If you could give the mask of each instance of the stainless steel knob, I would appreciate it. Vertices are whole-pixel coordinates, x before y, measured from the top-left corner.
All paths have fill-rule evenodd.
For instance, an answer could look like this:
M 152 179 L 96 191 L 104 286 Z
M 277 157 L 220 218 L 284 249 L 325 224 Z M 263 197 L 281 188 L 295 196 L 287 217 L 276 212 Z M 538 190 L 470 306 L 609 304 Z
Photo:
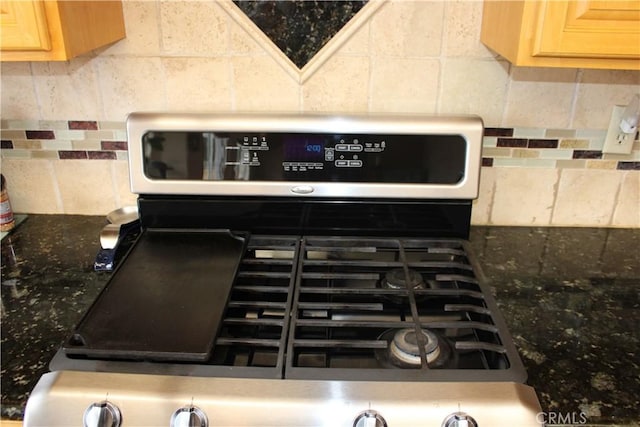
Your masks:
M 206 415 L 200 408 L 193 406 L 186 406 L 175 411 L 171 418 L 170 427 L 208 427 L 208 420 Z
M 461 412 L 457 412 L 448 416 L 443 422 L 442 427 L 478 427 L 477 422 L 472 417 L 465 413 Z
M 118 407 L 107 401 L 101 401 L 103 402 L 94 403 L 87 408 L 83 417 L 83 427 L 121 427 L 122 419 L 120 411 Z
M 372 410 L 368 410 L 359 414 L 354 421 L 353 427 L 387 427 L 387 423 L 385 419 L 376 411 Z

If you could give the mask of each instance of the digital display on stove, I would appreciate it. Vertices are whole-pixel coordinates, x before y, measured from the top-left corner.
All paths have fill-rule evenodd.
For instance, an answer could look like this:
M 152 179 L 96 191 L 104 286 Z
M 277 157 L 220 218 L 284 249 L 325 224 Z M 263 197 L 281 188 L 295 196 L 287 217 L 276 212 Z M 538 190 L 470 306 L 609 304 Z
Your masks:
M 301 161 L 312 160 L 323 161 L 326 141 L 325 143 L 325 138 L 317 135 L 284 135 L 282 139 L 283 157 L 283 161 Z
M 467 144 L 465 138 L 459 135 L 363 134 L 300 133 L 257 132 L 253 133 L 218 132 L 148 131 L 143 138 L 144 173 L 150 180 L 241 181 L 294 182 L 324 182 L 438 184 L 457 184 L 464 178 Z

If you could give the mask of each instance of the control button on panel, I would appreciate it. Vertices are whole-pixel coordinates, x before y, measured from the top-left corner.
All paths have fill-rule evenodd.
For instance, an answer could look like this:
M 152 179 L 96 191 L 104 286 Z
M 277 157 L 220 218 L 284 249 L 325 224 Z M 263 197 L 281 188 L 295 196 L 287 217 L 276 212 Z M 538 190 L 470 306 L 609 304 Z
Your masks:
M 335 163 L 336 166 L 339 167 L 348 167 L 349 165 L 349 161 L 345 160 L 336 160 Z
M 334 156 L 334 150 L 326 150 L 325 153 L 325 161 L 333 161 L 335 157 Z
M 350 160 L 349 163 L 349 167 L 362 167 L 363 164 L 361 160 Z
M 360 152 L 363 150 L 363 146 L 359 144 L 351 144 L 353 145 L 349 145 L 349 151 L 354 152 Z
M 345 144 L 336 144 L 335 149 L 337 151 L 349 151 L 349 145 Z
M 83 427 L 121 427 L 122 419 L 120 411 L 118 407 L 107 401 L 101 401 L 103 402 L 94 403 L 88 407 L 83 416 Z

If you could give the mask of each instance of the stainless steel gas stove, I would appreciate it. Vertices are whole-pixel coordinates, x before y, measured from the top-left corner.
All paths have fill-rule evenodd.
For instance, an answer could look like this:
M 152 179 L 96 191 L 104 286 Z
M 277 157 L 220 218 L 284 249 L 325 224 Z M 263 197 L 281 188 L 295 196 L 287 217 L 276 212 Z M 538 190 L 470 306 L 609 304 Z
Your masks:
M 472 199 L 477 197 L 483 127 L 478 117 L 140 114 L 130 115 L 128 123 L 131 187 L 138 196 L 141 231 L 99 296 L 58 352 L 27 402 L 25 426 L 302 426 L 369 427 L 540 426 L 535 415 L 541 411 L 535 392 L 524 383 L 527 376 L 501 316 L 467 245 Z

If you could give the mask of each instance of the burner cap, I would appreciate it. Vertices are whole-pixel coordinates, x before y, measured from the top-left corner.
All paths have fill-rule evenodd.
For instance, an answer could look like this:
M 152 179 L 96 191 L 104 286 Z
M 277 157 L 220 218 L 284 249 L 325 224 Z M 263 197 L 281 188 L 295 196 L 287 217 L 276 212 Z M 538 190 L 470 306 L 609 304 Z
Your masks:
M 409 289 L 409 287 L 413 289 L 425 289 L 425 283 L 421 274 L 414 270 L 408 268 L 408 274 L 409 282 L 407 283 L 404 268 L 391 269 L 386 273 L 384 278 L 382 281 L 383 287 L 390 289 Z
M 391 361 L 397 360 L 413 366 L 421 366 L 420 351 L 419 345 L 423 345 L 427 359 L 427 363 L 430 364 L 437 360 L 440 354 L 440 348 L 438 338 L 436 334 L 430 331 L 422 329 L 421 331 L 422 337 L 418 336 L 414 329 L 401 329 L 395 333 L 389 347 L 390 356 Z

